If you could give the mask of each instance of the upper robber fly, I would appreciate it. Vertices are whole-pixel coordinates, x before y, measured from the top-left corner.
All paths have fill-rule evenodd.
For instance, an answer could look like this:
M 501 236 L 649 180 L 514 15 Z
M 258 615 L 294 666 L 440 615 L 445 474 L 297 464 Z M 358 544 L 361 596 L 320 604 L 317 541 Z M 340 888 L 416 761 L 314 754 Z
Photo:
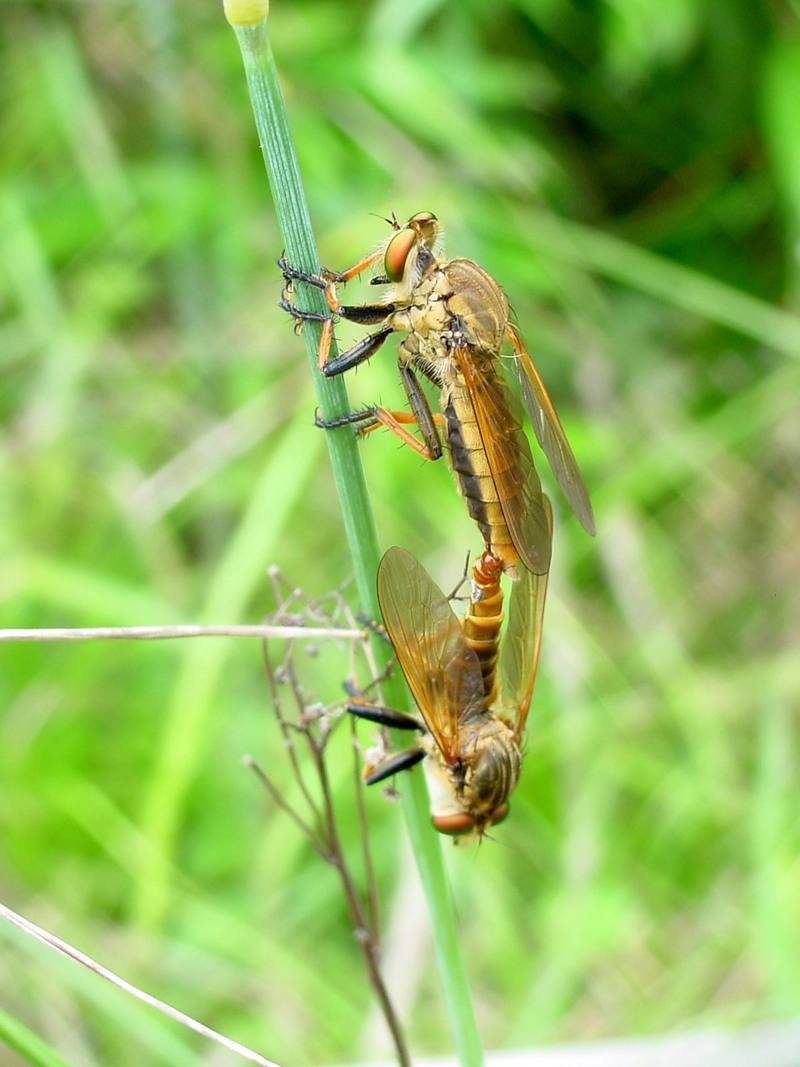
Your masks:
M 438 249 L 441 225 L 431 212 L 419 212 L 403 228 L 393 219 L 391 235 L 378 249 L 341 274 L 323 270 L 321 277 L 296 270 L 282 258 L 278 262 L 288 283 L 299 280 L 323 289 L 329 310 L 327 315 L 301 311 L 284 295 L 280 305 L 297 319 L 323 321 L 317 364 L 327 377 L 335 376 L 370 358 L 393 332 L 403 333 L 397 363 L 412 412 L 398 412 L 375 406 L 318 425 L 331 428 L 358 423 L 358 433 L 366 434 L 383 424 L 426 459 L 435 460 L 443 455 L 439 429 L 444 429 L 452 469 L 471 517 L 477 522 L 487 548 L 513 579 L 518 561 L 535 574 L 548 572 L 551 546 L 541 486 L 523 429 L 513 414 L 499 359 L 504 340 L 509 340 L 523 398 L 537 438 L 566 497 L 585 529 L 592 535 L 596 532 L 591 505 L 576 461 L 552 403 L 518 331 L 509 321 L 507 299 L 493 278 L 474 262 L 463 258 L 445 260 Z M 376 303 L 358 306 L 340 304 L 335 284 L 346 282 L 382 260 L 384 273 L 371 280 L 389 287 Z M 335 317 L 381 327 L 335 358 L 328 359 Z M 417 370 L 440 388 L 441 414 L 434 415 L 413 371 Z M 421 442 L 404 427 L 416 423 L 422 437 Z

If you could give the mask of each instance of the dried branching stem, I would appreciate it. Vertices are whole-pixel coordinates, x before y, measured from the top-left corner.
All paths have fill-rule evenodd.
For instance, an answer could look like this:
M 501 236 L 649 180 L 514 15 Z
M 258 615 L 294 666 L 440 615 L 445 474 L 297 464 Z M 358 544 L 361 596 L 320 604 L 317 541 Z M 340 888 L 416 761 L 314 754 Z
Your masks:
M 355 937 L 364 957 L 369 978 L 392 1037 L 401 1067 L 410 1067 L 411 1062 L 400 1024 L 380 970 L 377 890 L 367 830 L 367 825 L 355 732 L 351 733 L 354 760 L 355 784 L 361 854 L 366 885 L 366 903 L 362 902 L 339 835 L 332 792 L 325 759 L 327 742 L 339 719 L 332 720 L 324 708 L 308 703 L 296 671 L 290 641 L 279 668 L 280 679 L 289 685 L 295 706 L 296 717 L 289 717 L 284 708 L 268 648 L 264 641 L 263 656 L 273 711 L 289 757 L 289 767 L 311 814 L 311 822 L 295 811 L 269 776 L 249 756 L 245 761 L 254 771 L 276 805 L 287 814 L 308 839 L 317 854 L 338 873 Z M 303 738 L 309 752 L 322 808 L 315 800 L 303 774 L 294 738 Z M 365 639 L 361 647 L 365 652 L 368 646 Z

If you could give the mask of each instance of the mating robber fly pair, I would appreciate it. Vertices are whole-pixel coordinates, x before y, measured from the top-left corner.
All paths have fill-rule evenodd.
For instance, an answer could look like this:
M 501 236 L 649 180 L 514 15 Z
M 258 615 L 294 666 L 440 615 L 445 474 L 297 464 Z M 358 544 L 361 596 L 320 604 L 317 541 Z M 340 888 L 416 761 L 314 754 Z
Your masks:
M 378 596 L 386 630 L 424 721 L 365 702 L 347 705 L 352 714 L 397 728 L 422 731 L 420 744 L 368 771 L 367 782 L 375 783 L 425 758 L 435 829 L 448 834 L 480 834 L 504 817 L 522 765 L 520 746 L 535 682 L 552 545 L 552 513 L 538 477 L 525 433 L 514 415 L 501 365 L 501 350 L 508 341 L 513 366 L 536 437 L 566 498 L 586 531 L 595 534 L 593 511 L 578 466 L 555 410 L 518 330 L 509 320 L 508 302 L 496 282 L 475 262 L 462 258 L 445 260 L 439 248 L 441 226 L 433 213 L 420 211 L 403 227 L 392 217 L 392 232 L 379 248 L 342 273 L 308 274 L 279 259 L 287 285 L 280 305 L 300 323 L 310 320 L 322 323 L 317 365 L 326 377 L 336 376 L 371 358 L 393 332 L 402 334 L 397 363 L 411 413 L 374 406 L 318 425 L 330 430 L 353 425 L 360 436 L 383 426 L 424 457 L 435 461 L 443 456 L 442 433 L 457 486 L 483 538 L 484 552 L 473 569 L 470 603 L 463 621 L 458 620 L 449 602 L 418 561 L 399 547 L 386 552 L 378 568 Z M 380 299 L 365 305 L 340 304 L 336 288 L 382 261 L 384 270 L 370 282 L 388 287 Z M 337 318 L 379 327 L 348 350 L 329 359 L 334 324 Z M 322 289 L 329 311 L 324 315 L 299 309 L 289 298 L 296 281 Z M 502 573 L 512 580 L 508 622 L 501 647 Z M 434 414 L 420 385 L 418 373 L 438 387 L 441 411 Z M 421 440 L 408 431 L 415 424 Z

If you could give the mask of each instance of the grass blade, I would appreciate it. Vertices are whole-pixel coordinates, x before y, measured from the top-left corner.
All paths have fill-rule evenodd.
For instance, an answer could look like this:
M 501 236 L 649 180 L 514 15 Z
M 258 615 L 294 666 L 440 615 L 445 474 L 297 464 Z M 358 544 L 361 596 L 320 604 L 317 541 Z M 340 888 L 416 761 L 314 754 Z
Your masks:
M 22 1059 L 36 1067 L 69 1067 L 66 1061 L 53 1049 L 21 1023 L 0 1008 L 0 1041 L 8 1047 L 18 1053 Z

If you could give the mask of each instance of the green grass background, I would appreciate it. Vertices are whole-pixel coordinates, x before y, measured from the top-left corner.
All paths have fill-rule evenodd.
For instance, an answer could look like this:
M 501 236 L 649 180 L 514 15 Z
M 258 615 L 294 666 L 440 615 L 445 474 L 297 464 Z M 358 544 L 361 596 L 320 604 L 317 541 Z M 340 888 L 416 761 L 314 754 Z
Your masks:
M 797 777 L 800 394 L 800 5 L 782 2 L 445 0 L 273 0 L 271 32 L 324 263 L 347 266 L 386 233 L 377 215 L 431 209 L 445 222 L 449 254 L 473 256 L 502 282 L 580 458 L 598 515 L 599 538 L 589 541 L 554 490 L 556 545 L 542 664 L 522 781 L 496 844 L 447 852 L 482 1036 L 494 1048 L 786 1017 L 800 1010 L 800 884 Z M 345 581 L 349 568 L 301 344 L 277 308 L 279 245 L 235 40 L 215 3 L 3 4 L 0 238 L 0 594 L 4 627 L 255 621 L 273 606 L 264 569 L 272 562 L 314 596 Z M 208 643 L 3 646 L 0 651 L 0 884 L 3 900 L 140 984 L 283 1063 L 349 1062 L 384 1047 L 336 882 L 239 764 L 250 751 L 283 783 L 289 779 L 269 718 L 255 643 Z M 0 1005 L 78 1065 L 212 1063 L 208 1048 L 3 929 L 0 938 Z M 425 920 L 397 806 L 371 795 L 369 807 L 387 931 L 387 968 L 417 1051 L 447 1051 L 449 1042 Z M 363 450 L 382 540 L 412 549 L 449 586 L 477 541 L 444 464 L 428 465 L 379 434 Z M 401 398 L 393 357 L 386 351 L 350 383 L 353 401 Z M 325 651 L 304 673 L 319 700 L 337 698 L 342 655 Z M 331 762 L 345 827 L 352 825 L 347 746 Z

